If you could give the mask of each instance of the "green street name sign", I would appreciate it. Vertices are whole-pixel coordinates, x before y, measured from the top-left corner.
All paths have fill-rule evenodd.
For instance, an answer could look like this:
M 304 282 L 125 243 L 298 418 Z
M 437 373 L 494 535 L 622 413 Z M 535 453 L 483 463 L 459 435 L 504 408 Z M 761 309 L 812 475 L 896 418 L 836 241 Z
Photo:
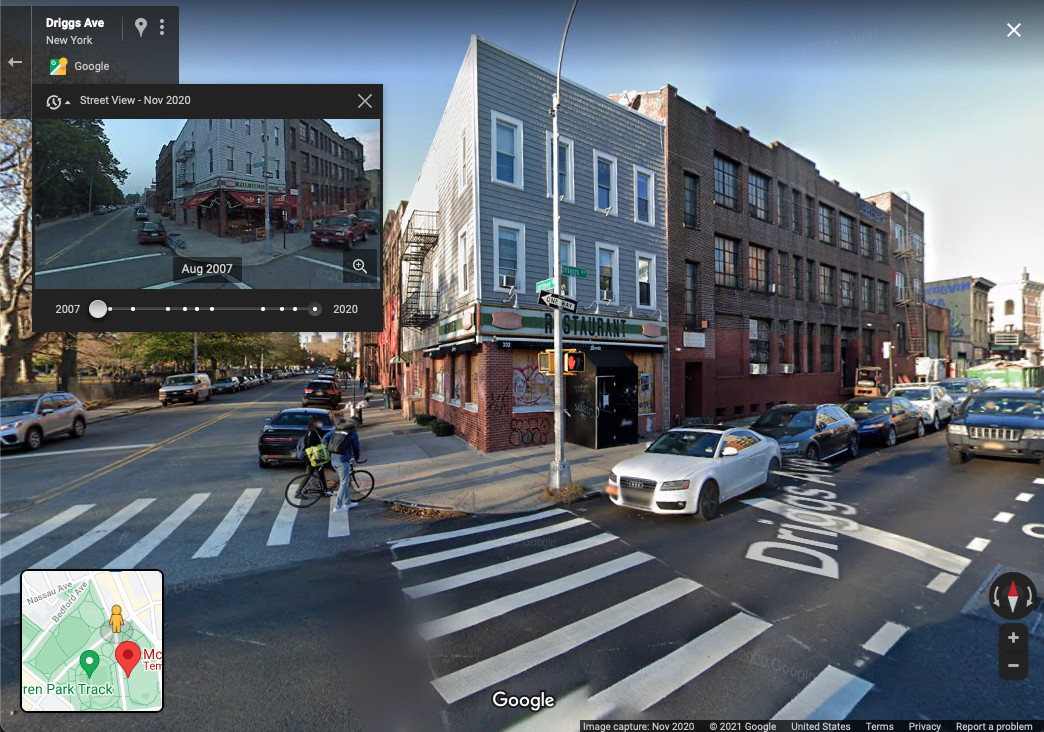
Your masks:
M 550 291 L 554 289 L 554 278 L 550 278 L 536 283 L 535 288 L 537 294 L 543 291 Z
M 582 279 L 586 279 L 587 272 L 586 269 L 563 265 L 562 268 L 562 276 L 574 277 Z

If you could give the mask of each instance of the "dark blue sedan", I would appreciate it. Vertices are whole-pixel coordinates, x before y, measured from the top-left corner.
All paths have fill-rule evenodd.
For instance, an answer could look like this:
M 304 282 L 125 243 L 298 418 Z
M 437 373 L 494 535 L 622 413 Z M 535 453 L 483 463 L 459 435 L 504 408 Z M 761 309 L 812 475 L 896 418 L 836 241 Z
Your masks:
M 890 447 L 895 445 L 900 438 L 908 436 L 923 437 L 925 430 L 920 409 L 907 399 L 900 397 L 859 397 L 847 402 L 841 406 L 856 421 L 860 440 L 878 442 Z

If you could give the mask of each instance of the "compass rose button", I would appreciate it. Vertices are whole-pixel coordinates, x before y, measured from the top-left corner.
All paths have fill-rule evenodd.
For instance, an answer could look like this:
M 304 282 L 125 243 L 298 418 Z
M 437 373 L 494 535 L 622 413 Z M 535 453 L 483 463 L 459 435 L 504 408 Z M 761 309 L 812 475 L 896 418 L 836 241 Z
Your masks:
M 1036 588 L 1026 575 L 1015 572 L 1008 572 L 1000 575 L 992 582 L 989 588 L 988 602 L 995 613 L 1005 620 L 1018 620 L 1024 618 L 1032 612 L 1039 601 Z

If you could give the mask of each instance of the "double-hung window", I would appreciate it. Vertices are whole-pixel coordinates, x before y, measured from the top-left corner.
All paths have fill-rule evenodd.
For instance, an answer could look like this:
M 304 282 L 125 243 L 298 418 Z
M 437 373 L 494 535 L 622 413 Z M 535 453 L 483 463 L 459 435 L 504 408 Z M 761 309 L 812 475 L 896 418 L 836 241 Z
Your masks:
M 601 302 L 609 304 L 619 304 L 619 248 L 613 245 L 596 243 L 596 257 L 599 286 L 598 298 Z
M 715 284 L 730 287 L 739 287 L 739 274 L 737 268 L 737 257 L 738 241 L 720 236 L 716 236 L 714 257 L 715 263 Z
M 714 160 L 714 202 L 727 208 L 735 210 L 739 210 L 739 188 L 738 167 L 736 163 L 715 155 Z
M 657 308 L 656 287 L 656 259 L 655 255 L 639 251 L 636 254 L 636 282 L 637 302 L 638 308 Z
M 492 115 L 492 181 L 523 189 L 523 125 L 521 121 L 494 111 Z
M 560 200 L 571 203 L 574 201 L 574 144 L 572 140 L 559 136 L 558 161 L 559 171 L 559 190 Z M 546 135 L 547 187 L 547 196 L 553 195 L 553 182 L 554 162 L 551 156 L 552 135 L 549 130 Z
M 495 276 L 494 289 L 498 291 L 508 291 L 512 286 L 521 293 L 525 288 L 525 276 L 524 272 L 525 256 L 525 228 L 522 224 L 494 219 L 494 270 Z
M 612 215 L 617 215 L 618 211 L 617 200 L 617 159 L 613 156 L 595 150 L 593 154 L 594 180 L 594 209 L 602 212 L 606 212 Z
M 655 174 L 650 170 L 634 165 L 634 221 L 652 226 L 655 225 Z

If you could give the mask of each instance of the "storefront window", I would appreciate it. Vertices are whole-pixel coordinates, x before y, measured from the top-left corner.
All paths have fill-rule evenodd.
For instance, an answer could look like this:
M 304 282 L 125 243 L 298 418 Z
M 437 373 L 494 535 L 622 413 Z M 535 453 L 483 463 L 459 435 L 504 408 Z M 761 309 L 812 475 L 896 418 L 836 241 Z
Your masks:
M 453 399 L 458 404 L 463 403 L 463 394 L 466 374 L 465 369 L 467 356 L 462 355 L 454 358 Z
M 655 355 L 651 353 L 638 352 L 627 355 L 637 365 L 639 373 L 638 378 L 638 400 L 639 414 L 644 415 L 657 413 L 654 375 L 655 371 Z
M 549 410 L 554 406 L 553 378 L 539 372 L 537 363 L 538 351 L 514 351 L 513 356 L 513 408 L 543 407 Z
M 469 388 L 467 397 L 469 404 L 476 405 L 480 401 L 479 390 L 479 359 L 478 354 L 474 353 L 469 356 Z
M 434 360 L 434 376 L 433 397 L 441 400 L 445 398 L 445 373 L 446 359 Z

